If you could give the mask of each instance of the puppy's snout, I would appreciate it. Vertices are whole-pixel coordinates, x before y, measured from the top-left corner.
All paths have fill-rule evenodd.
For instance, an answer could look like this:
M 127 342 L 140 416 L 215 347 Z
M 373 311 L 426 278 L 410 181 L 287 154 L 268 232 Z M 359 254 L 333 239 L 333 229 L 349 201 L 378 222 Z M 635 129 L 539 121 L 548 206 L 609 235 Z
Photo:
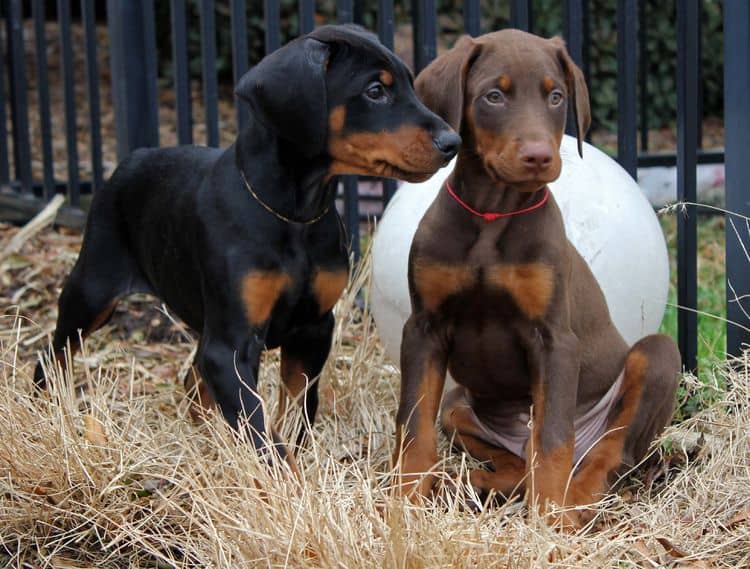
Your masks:
M 525 167 L 530 170 L 540 171 L 544 170 L 550 166 L 553 160 L 553 151 L 551 146 L 545 142 L 527 142 L 522 145 L 519 152 L 519 156 L 520 160 Z
M 434 145 L 444 156 L 447 161 L 454 157 L 461 143 L 461 137 L 452 130 L 444 130 L 439 132 L 437 136 L 433 140 Z

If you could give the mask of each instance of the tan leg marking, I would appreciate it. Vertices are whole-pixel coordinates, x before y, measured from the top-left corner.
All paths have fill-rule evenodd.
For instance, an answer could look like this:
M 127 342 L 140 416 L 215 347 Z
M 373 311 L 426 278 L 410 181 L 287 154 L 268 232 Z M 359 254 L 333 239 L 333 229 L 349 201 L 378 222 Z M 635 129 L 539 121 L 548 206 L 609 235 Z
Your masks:
M 494 490 L 509 498 L 516 492 L 522 492 L 526 471 L 526 466 L 524 460 L 503 448 L 489 444 L 480 438 L 483 426 L 476 422 L 476 417 L 467 406 L 466 398 L 461 397 L 449 404 L 444 406 L 441 413 L 441 426 L 447 437 L 454 438 L 454 443 L 457 447 L 461 447 L 473 457 L 483 461 L 491 461 L 494 472 L 481 469 L 472 470 L 469 474 L 469 481 L 473 487 L 486 491 Z M 449 399 L 450 395 L 446 395 L 445 399 Z
M 200 374 L 193 364 L 188 372 L 184 381 L 184 385 L 186 394 L 190 400 L 189 412 L 193 421 L 197 423 L 206 419 L 210 412 L 216 410 L 216 404 Z
M 571 485 L 571 503 L 578 505 L 594 503 L 599 500 L 609 487 L 609 475 L 621 465 L 623 458 L 623 451 L 628 432 L 636 415 L 641 398 L 643 381 L 648 365 L 648 356 L 637 350 L 631 352 L 626 359 L 624 379 L 621 389 L 620 411 L 607 426 L 607 433 L 586 455 Z
M 395 463 L 399 460 L 398 452 L 403 448 L 400 458 L 399 489 L 400 493 L 409 496 L 413 499 L 428 495 L 434 483 L 434 476 L 427 474 L 437 463 L 437 436 L 435 424 L 442 392 L 441 388 L 443 380 L 434 365 L 428 364 L 418 389 L 416 405 L 408 420 L 408 431 L 414 438 L 405 442 L 401 425 L 397 429 L 397 445 Z
M 568 488 L 573 466 L 574 446 L 574 437 L 557 448 L 545 451 L 541 436 L 545 407 L 545 396 L 543 386 L 537 381 L 532 385 L 533 415 L 533 429 L 526 450 L 526 498 L 529 505 L 535 507 L 540 514 L 545 514 L 552 503 L 562 508 L 571 502 Z M 578 528 L 578 521 L 576 517 L 566 513 L 548 520 L 552 524 L 558 523 L 564 528 Z
M 333 307 L 340 297 L 348 281 L 348 271 L 344 270 L 332 271 L 318 270 L 313 280 L 313 290 L 320 309 L 320 314 L 326 313 Z
M 286 287 L 292 283 L 288 275 L 280 271 L 251 271 L 242 278 L 241 293 L 248 321 L 253 325 L 261 325 L 267 321 L 278 299 Z
M 434 311 L 450 296 L 459 292 L 472 285 L 476 280 L 475 272 L 468 267 L 464 266 L 422 262 L 418 260 L 414 263 L 413 274 L 414 284 L 420 299 L 427 310 Z
M 508 292 L 525 316 L 531 319 L 541 318 L 546 312 L 554 293 L 555 285 L 555 275 L 552 267 L 541 263 L 531 263 L 527 264 L 506 264 L 493 266 L 487 272 L 487 278 L 488 282 Z
M 301 393 L 303 393 L 307 385 L 307 380 L 304 367 L 299 361 L 291 359 L 285 356 L 282 349 L 280 372 L 282 383 L 280 387 L 279 400 L 275 422 L 278 427 L 281 423 L 289 408 L 291 402 L 298 404 L 300 403 L 298 399 Z

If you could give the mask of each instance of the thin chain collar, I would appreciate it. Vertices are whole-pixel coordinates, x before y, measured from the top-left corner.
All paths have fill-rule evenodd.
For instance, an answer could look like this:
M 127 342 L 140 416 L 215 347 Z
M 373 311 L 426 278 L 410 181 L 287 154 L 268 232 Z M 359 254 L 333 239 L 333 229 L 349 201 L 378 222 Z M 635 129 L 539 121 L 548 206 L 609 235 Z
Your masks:
M 241 167 L 238 166 L 240 174 L 246 188 L 253 198 L 265 209 L 270 213 L 279 219 L 287 223 L 293 224 L 308 225 L 314 224 L 323 218 L 328 212 L 331 206 L 330 204 L 324 209 L 322 213 L 309 220 L 297 220 L 287 217 L 276 211 L 262 200 L 255 192 L 246 177 L 244 172 Z

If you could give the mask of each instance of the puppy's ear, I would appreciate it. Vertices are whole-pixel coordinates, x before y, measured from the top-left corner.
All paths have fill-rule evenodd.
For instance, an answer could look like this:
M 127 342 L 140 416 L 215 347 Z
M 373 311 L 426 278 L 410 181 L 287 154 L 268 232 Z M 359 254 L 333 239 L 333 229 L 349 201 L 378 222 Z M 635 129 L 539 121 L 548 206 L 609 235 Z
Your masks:
M 293 41 L 267 56 L 241 78 L 235 90 L 237 96 L 250 103 L 263 122 L 274 129 L 280 137 L 292 142 L 309 158 L 325 151 L 327 131 L 327 100 L 325 76 L 331 49 L 327 44 L 305 36 Z
M 472 64 L 480 54 L 480 44 L 476 42 L 469 36 L 465 35 L 460 38 L 452 49 L 436 59 L 420 72 L 415 82 L 415 89 L 422 102 L 432 111 L 438 115 L 450 125 L 456 132 L 460 132 L 464 109 L 464 96 L 466 80 Z
M 559 37 L 551 38 L 565 76 L 569 99 L 569 108 L 573 111 L 576 127 L 579 154 L 582 158 L 583 140 L 591 124 L 591 116 L 588 90 L 582 70 L 577 66 L 568 53 L 563 40 Z

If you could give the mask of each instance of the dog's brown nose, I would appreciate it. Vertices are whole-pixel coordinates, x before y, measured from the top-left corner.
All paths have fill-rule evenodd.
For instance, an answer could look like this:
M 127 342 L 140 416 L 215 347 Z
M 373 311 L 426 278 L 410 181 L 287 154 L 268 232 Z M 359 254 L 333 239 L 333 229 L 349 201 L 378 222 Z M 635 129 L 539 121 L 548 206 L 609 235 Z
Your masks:
M 452 130 L 443 130 L 433 139 L 434 146 L 444 155 L 446 159 L 451 159 L 456 153 L 461 143 L 461 137 Z
M 534 170 L 545 170 L 552 162 L 553 157 L 551 146 L 545 142 L 527 142 L 522 145 L 520 149 L 520 160 L 527 169 Z

